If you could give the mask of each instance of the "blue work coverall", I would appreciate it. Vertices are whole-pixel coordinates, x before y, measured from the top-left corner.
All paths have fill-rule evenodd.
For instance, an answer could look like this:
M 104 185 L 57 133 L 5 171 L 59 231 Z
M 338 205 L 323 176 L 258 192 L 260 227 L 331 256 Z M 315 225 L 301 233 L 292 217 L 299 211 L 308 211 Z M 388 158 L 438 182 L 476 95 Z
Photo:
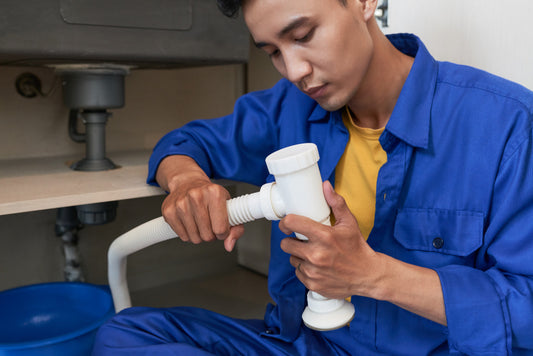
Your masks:
M 328 332 L 311 331 L 303 325 L 300 317 L 306 302 L 306 290 L 296 277 L 288 255 L 280 249 L 280 242 L 285 236 L 273 222 L 268 289 L 275 303 L 267 308 L 264 321 L 238 321 L 200 310 L 187 308 L 163 309 L 132 308 L 121 313 L 99 331 L 95 352 L 117 354 L 121 350 L 130 354 L 149 352 L 197 354 L 296 355 L 447 355 L 533 355 L 533 94 L 521 86 L 473 68 L 436 61 L 417 37 L 407 34 L 389 35 L 389 40 L 401 51 L 416 58 L 380 142 L 387 155 L 387 162 L 380 170 L 377 183 L 375 224 L 367 242 L 373 249 L 408 263 L 434 269 L 440 276 L 448 326 L 437 324 L 387 302 L 356 296 L 352 300 L 357 314 L 348 327 Z M 348 138 L 340 112 L 327 112 L 288 81 L 282 80 L 272 89 L 248 94 L 239 99 L 232 114 L 218 119 L 194 121 L 166 135 L 155 148 L 150 161 L 148 183 L 153 184 L 158 163 L 168 155 L 183 154 L 194 158 L 210 177 L 232 179 L 260 185 L 273 179 L 267 172 L 264 159 L 271 152 L 293 144 L 312 142 L 319 146 L 321 176 L 334 182 L 335 167 L 344 151 Z

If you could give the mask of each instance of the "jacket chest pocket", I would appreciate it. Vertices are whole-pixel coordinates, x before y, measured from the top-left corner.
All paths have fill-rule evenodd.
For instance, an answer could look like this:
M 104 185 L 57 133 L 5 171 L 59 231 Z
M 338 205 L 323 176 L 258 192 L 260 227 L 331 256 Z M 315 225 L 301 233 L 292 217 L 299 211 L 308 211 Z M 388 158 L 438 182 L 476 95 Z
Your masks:
M 482 245 L 483 237 L 483 214 L 478 212 L 445 210 L 433 209 L 403 209 L 399 211 L 396 219 L 394 231 L 394 236 L 397 242 L 407 250 L 431 252 L 453 256 L 462 257 L 466 257 L 472 254 Z

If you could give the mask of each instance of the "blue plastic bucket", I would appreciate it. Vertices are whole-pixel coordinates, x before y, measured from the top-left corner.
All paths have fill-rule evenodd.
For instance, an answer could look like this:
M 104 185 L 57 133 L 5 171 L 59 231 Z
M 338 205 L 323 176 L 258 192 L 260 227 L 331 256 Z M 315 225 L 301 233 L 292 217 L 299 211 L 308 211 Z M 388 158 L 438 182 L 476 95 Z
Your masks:
M 97 329 L 109 318 L 114 314 L 112 298 L 108 287 L 84 283 L 70 282 L 57 282 L 25 286 L 0 292 L 0 355 L 86 355 L 90 354 Z

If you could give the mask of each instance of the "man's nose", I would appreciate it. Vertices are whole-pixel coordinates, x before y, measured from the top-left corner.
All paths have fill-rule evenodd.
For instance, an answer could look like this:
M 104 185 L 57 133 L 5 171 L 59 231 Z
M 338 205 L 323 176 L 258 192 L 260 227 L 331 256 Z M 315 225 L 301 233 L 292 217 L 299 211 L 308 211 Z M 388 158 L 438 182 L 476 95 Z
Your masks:
M 312 67 L 310 63 L 306 60 L 296 55 L 288 54 L 285 59 L 286 78 L 290 81 L 295 84 L 300 82 L 312 72 Z

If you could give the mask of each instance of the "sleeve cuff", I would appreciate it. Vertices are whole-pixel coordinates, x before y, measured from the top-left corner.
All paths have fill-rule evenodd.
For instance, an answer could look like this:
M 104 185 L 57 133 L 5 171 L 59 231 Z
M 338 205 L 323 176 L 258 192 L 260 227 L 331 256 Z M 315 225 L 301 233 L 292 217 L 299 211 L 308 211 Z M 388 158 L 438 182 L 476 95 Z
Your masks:
M 172 141 L 167 135 L 161 139 L 154 149 L 148 163 L 148 174 L 146 182 L 150 185 L 157 186 L 156 177 L 156 173 L 160 163 L 165 157 L 173 155 L 185 155 L 190 157 L 195 160 L 198 165 L 202 168 L 207 175 L 211 177 L 211 170 L 208 159 L 203 151 L 196 145 L 182 139 L 180 142 L 169 145 L 167 144 Z
M 497 287 L 489 276 L 482 271 L 464 266 L 451 265 L 436 270 L 441 281 L 445 306 L 448 328 L 448 340 L 451 354 L 486 355 L 505 355 L 511 353 L 512 340 L 509 315 L 506 305 L 498 292 Z

